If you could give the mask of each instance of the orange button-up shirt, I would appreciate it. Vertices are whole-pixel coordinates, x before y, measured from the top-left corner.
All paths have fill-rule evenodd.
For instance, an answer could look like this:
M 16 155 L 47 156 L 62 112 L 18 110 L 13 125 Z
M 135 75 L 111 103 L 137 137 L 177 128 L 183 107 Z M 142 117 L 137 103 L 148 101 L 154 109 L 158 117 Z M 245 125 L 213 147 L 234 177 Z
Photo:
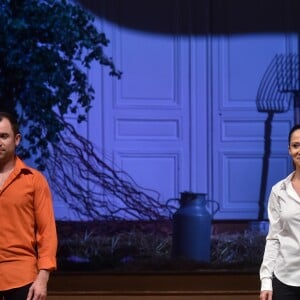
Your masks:
M 50 189 L 44 176 L 38 171 L 29 167 L 16 156 L 16 163 L 15 167 L 0 190 L 0 290 L 6 290 L 22 286 L 32 282 L 36 279 L 39 270 L 45 269 L 50 271 L 56 269 L 56 260 L 57 238 L 54 214 Z

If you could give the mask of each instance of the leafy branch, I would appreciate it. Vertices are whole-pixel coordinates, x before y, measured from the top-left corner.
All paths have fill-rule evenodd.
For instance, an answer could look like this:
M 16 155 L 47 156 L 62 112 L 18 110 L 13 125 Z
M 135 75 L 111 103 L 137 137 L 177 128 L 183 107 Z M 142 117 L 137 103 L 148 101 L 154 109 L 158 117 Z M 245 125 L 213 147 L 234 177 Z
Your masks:
M 93 61 L 108 68 L 110 75 L 120 79 L 122 72 L 115 67 L 112 59 L 105 54 L 104 48 L 108 46 L 109 41 L 104 33 L 98 31 L 94 24 L 94 17 L 78 5 L 66 0 L 2 0 L 0 4 L 0 110 L 10 111 L 16 114 L 22 129 L 24 141 L 18 153 L 23 159 L 33 157 L 39 169 L 47 171 L 51 179 L 52 188 L 56 195 L 81 216 L 94 219 L 127 217 L 153 219 L 161 215 L 158 193 L 140 188 L 126 172 L 118 170 L 97 155 L 91 142 L 78 134 L 72 125 L 66 122 L 66 116 L 74 116 L 78 123 L 85 120 L 94 99 L 94 90 L 88 81 L 87 72 Z
M 109 42 L 104 33 L 98 31 L 93 22 L 94 18 L 79 6 L 63 0 L 49 0 L 45 1 L 27 0 L 2 0 L 0 6 L 0 109 L 18 112 L 20 123 L 26 131 L 25 138 L 28 142 L 28 147 L 22 149 L 21 153 L 24 158 L 34 155 L 37 159 L 37 163 L 41 170 L 45 167 L 40 161 L 39 157 L 49 157 L 48 143 L 57 143 L 59 139 L 59 132 L 65 128 L 61 119 L 68 114 L 74 114 L 79 122 L 85 121 L 87 113 L 91 108 L 94 97 L 94 91 L 88 80 L 86 72 L 93 60 L 109 68 L 110 75 L 120 78 L 122 73 L 117 70 L 111 58 L 107 57 L 103 50 Z

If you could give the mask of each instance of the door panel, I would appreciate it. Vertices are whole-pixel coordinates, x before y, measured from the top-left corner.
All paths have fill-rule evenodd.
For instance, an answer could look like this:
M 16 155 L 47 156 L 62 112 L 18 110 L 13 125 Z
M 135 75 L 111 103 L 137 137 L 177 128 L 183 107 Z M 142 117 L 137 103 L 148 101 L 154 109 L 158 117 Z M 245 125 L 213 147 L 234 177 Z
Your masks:
M 164 203 L 170 198 L 178 197 L 180 191 L 190 189 L 190 130 L 189 117 L 191 109 L 189 91 L 189 65 L 187 60 L 189 56 L 189 39 L 177 35 L 176 31 L 179 25 L 176 17 L 179 13 L 176 2 L 170 1 L 164 3 L 166 16 L 158 22 L 166 22 L 165 26 L 173 28 L 174 34 L 167 35 L 141 31 L 119 26 L 121 22 L 127 22 L 132 17 L 131 10 L 134 11 L 132 2 L 125 7 L 121 5 L 113 8 L 116 15 L 117 23 L 104 22 L 104 31 L 109 33 L 113 37 L 111 50 L 116 64 L 124 72 L 121 80 L 117 81 L 108 77 L 103 77 L 103 108 L 105 112 L 103 116 L 102 125 L 105 129 L 103 147 L 107 153 L 111 153 L 113 161 L 116 165 L 126 171 L 141 188 L 145 188 L 150 195 L 156 196 L 155 192 L 159 192 L 159 202 Z M 152 18 L 149 22 L 157 22 L 156 18 Z M 105 9 L 110 9 L 109 4 Z M 107 14 L 113 14 L 110 10 Z
M 258 215 L 258 202 L 261 196 L 262 180 L 262 172 L 266 139 L 265 132 L 266 121 L 268 113 L 258 112 L 256 106 L 256 95 L 262 76 L 276 53 L 286 53 L 288 46 L 288 40 L 286 35 L 259 35 L 249 34 L 242 36 L 226 36 L 212 40 L 213 56 L 212 63 L 213 67 L 212 84 L 213 88 L 211 125 L 213 136 L 212 140 L 213 144 L 211 190 L 214 200 L 219 201 L 221 206 L 218 218 L 255 219 Z M 273 183 L 287 175 L 290 170 L 290 165 L 287 153 L 287 136 L 292 123 L 292 110 L 279 114 L 275 114 L 271 126 L 271 154 L 268 160 L 269 169 L 267 173 L 266 189 L 264 197 L 266 201 Z

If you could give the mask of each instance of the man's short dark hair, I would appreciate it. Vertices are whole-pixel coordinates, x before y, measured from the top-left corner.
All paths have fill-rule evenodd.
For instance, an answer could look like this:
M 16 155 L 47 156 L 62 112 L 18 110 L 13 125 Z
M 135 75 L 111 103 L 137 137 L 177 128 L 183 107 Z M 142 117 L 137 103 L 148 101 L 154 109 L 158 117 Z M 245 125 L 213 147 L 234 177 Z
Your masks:
M 20 133 L 19 129 L 19 125 L 16 118 L 13 114 L 6 112 L 4 112 L 0 111 L 0 120 L 1 122 L 3 118 L 4 118 L 8 119 L 11 124 L 13 131 L 15 135 Z

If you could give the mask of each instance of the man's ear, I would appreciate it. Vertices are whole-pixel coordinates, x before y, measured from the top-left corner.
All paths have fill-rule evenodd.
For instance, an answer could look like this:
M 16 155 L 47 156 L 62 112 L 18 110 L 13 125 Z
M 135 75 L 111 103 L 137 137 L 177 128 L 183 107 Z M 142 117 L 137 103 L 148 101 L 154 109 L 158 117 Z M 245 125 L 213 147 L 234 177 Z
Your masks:
M 18 146 L 21 140 L 21 133 L 20 135 L 19 133 L 15 135 L 15 142 L 16 146 Z

